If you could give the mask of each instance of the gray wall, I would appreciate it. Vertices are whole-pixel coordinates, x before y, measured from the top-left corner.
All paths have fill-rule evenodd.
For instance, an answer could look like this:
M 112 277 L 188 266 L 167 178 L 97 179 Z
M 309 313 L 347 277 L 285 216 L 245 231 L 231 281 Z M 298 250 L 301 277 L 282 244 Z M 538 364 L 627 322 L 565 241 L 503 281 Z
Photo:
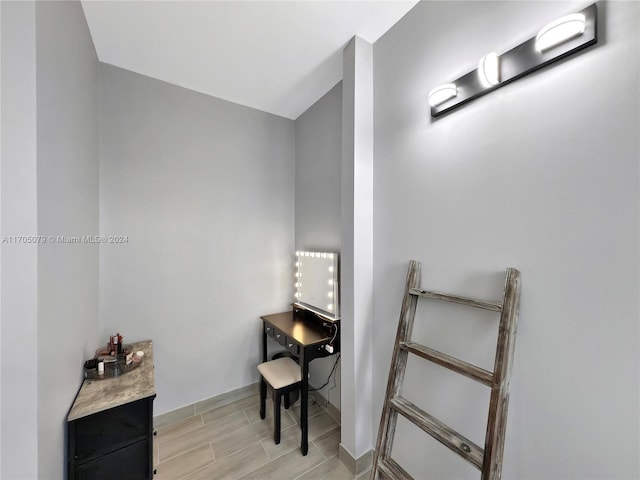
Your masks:
M 64 429 L 66 414 L 81 382 L 81 364 L 92 352 L 97 340 L 98 312 L 98 252 L 96 247 L 81 245 L 56 245 L 47 236 L 96 234 L 98 230 L 98 63 L 80 4 L 76 2 L 2 2 L 2 237 L 38 235 L 47 239 L 47 244 L 32 245 L 3 243 L 2 248 L 2 478 L 64 478 Z
M 37 479 L 37 462 L 35 456 L 38 447 L 37 394 L 38 331 L 37 306 L 38 299 L 37 282 L 37 246 L 32 244 L 2 242 L 1 247 L 1 343 L 1 415 L 0 419 L 1 465 L 0 478 Z M 2 136 L 0 169 L 1 179 L 1 233 L 3 237 L 36 235 L 37 231 L 37 206 L 36 89 L 35 3 L 31 2 L 0 2 L 1 16 L 1 106 Z
M 286 310 L 291 299 L 294 240 L 294 125 L 293 121 L 203 95 L 107 65 L 101 65 L 100 232 L 104 235 L 127 235 L 127 243 L 100 246 L 100 330 L 102 337 L 120 331 L 127 341 L 153 339 L 157 396 L 155 410 L 158 414 L 250 384 L 258 379 L 260 315 Z
M 341 143 L 342 83 L 340 82 L 306 111 L 295 120 L 295 250 L 340 252 L 341 223 Z M 317 388 L 325 383 L 336 360 L 334 356 L 314 360 L 310 365 L 310 384 Z M 335 386 L 333 380 L 319 392 L 340 410 L 340 366 L 336 367 Z
M 295 172 L 295 231 L 296 249 L 334 251 L 340 251 L 341 179 L 341 137 L 342 82 L 340 82 L 295 120 L 295 151 L 296 155 Z
M 638 59 L 639 5 L 635 2 L 598 2 L 602 41 L 594 47 L 491 93 L 439 119 L 430 119 L 426 94 L 433 86 L 452 80 L 476 67 L 479 58 L 491 50 L 504 51 L 532 36 L 549 21 L 583 7 L 579 2 L 422 2 L 375 44 L 375 136 L 374 373 L 374 424 L 377 428 L 409 258 L 423 262 L 423 286 L 480 297 L 500 298 L 505 266 L 520 268 L 523 279 L 520 325 L 515 355 L 504 466 L 504 478 L 638 478 L 639 294 L 639 68 Z M 477 441 L 482 441 L 488 396 L 484 388 L 434 367 L 424 367 L 417 361 L 408 367 L 407 396 Z M 460 308 L 423 306 L 416 327 L 417 340 L 492 369 L 496 322 L 491 316 L 469 319 Z M 398 460 L 408 460 L 409 472 L 420 478 L 477 478 L 476 469 L 455 463 L 450 452 L 402 423 L 397 444 Z
M 67 235 L 71 236 L 98 235 L 98 62 L 80 2 L 38 2 L 36 8 L 38 183 L 38 234 L 48 236 Z M 39 247 L 38 256 L 38 470 L 41 478 L 63 478 L 64 453 L 63 428 L 65 417 L 81 382 L 83 361 L 91 357 L 98 344 L 98 244 L 56 244 L 48 242 Z

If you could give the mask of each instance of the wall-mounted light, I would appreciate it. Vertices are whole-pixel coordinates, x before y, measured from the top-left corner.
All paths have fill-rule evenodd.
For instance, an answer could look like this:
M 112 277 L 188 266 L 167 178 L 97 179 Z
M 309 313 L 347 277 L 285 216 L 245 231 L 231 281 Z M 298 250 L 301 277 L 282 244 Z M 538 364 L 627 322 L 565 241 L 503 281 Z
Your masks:
M 432 107 L 438 106 L 447 101 L 457 96 L 457 86 L 453 83 L 449 83 L 436 87 L 429 92 L 429 102 Z
M 595 3 L 583 10 L 554 20 L 541 29 L 536 36 L 500 55 L 492 52 L 481 59 L 476 69 L 451 82 L 435 88 L 429 92 L 429 103 L 431 107 L 431 115 L 435 117 L 509 83 L 525 75 L 592 45 L 597 43 L 597 8 Z
M 585 29 L 585 15 L 581 13 L 577 13 L 564 16 L 548 24 L 542 28 L 536 37 L 536 50 L 543 52 L 551 48 L 583 34 Z
M 500 66 L 499 57 L 496 52 L 491 52 L 483 57 L 479 62 L 478 71 L 478 76 L 481 83 L 486 89 L 496 85 L 500 82 Z

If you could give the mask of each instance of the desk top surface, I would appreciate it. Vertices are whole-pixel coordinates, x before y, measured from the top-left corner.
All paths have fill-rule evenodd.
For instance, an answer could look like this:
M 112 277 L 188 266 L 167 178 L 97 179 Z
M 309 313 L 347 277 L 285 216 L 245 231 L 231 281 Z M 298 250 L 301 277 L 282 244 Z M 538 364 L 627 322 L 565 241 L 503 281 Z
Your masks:
M 298 343 L 304 346 L 316 344 L 326 343 L 332 338 L 319 327 L 314 327 L 309 321 L 294 315 L 292 310 L 287 312 L 262 316 L 261 319 L 277 328 L 281 331 L 288 337 L 292 338 Z
M 151 396 L 155 394 L 152 340 L 126 345 L 133 351 L 141 350 L 145 352 L 141 366 L 121 376 L 100 380 L 84 379 L 66 420 L 71 421 L 102 411 Z

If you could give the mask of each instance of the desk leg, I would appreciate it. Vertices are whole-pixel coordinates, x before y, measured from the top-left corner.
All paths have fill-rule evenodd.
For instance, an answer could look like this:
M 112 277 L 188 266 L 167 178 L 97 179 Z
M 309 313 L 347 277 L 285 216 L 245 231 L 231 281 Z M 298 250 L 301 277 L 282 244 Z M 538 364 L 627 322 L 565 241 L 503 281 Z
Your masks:
M 262 337 L 262 344 L 263 362 L 267 362 L 267 335 L 264 322 L 263 320 Z
M 265 420 L 266 414 L 265 410 L 266 406 L 266 400 L 267 386 L 264 379 L 261 374 L 260 377 L 260 418 Z M 264 323 L 263 321 L 262 336 L 262 342 L 263 362 L 267 362 L 267 336 Z
M 260 387 L 260 406 L 259 408 L 260 418 L 264 420 L 266 417 L 266 399 L 267 387 L 266 383 L 264 379 L 261 374 Z
M 300 412 L 301 432 L 302 439 L 301 440 L 301 448 L 303 456 L 308 454 L 308 390 L 309 384 L 308 379 L 309 367 L 306 353 L 303 348 L 302 352 L 301 365 L 302 374 L 301 383 L 301 408 Z

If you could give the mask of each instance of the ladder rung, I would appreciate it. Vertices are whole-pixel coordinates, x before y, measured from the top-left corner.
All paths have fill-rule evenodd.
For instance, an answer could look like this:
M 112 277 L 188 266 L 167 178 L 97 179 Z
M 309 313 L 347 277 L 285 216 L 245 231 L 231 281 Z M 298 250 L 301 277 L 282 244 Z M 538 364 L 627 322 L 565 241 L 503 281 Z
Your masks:
M 414 480 L 414 478 L 399 465 L 396 461 L 391 458 L 382 458 L 379 463 L 378 467 L 383 474 L 387 477 L 392 479 L 405 480 Z
M 458 433 L 439 420 L 425 412 L 421 409 L 403 397 L 395 397 L 390 400 L 390 406 L 405 417 L 441 443 L 449 448 L 477 467 L 478 469 L 482 470 L 484 450 L 473 442 Z
M 409 291 L 410 294 L 459 304 L 493 311 L 498 312 L 502 312 L 502 305 L 499 303 L 491 302 L 487 302 L 459 296 L 442 293 L 423 290 L 416 288 L 411 288 Z
M 459 359 L 435 350 L 429 348 L 414 342 L 400 342 L 400 348 L 401 348 L 444 367 L 477 381 L 489 387 L 493 387 L 493 373 Z

